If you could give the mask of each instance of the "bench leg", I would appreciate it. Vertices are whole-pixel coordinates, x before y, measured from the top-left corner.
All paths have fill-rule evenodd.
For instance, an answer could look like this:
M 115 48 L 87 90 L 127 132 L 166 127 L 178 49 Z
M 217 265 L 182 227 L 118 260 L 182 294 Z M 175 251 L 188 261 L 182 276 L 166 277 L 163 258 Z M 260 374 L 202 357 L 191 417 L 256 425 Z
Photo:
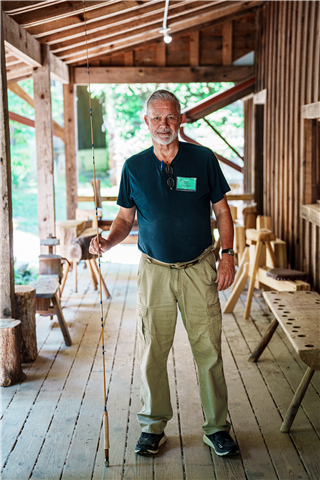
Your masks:
M 70 267 L 70 264 L 67 262 L 64 267 L 63 271 L 63 275 L 60 288 L 60 297 L 62 296 L 65 285 L 67 278 Z
M 281 433 L 288 433 L 292 424 L 294 420 L 300 405 L 304 397 L 305 393 L 315 371 L 312 368 L 308 367 L 298 388 L 290 405 L 285 418 L 280 429 Z
M 85 262 L 89 271 L 90 275 L 94 290 L 97 290 L 98 279 L 97 279 L 93 270 L 93 269 L 92 265 L 91 260 L 86 260 Z
M 106 285 L 102 275 L 101 274 L 101 279 L 102 289 L 107 299 L 109 299 L 111 296 Z M 97 282 L 99 279 L 99 269 L 96 263 L 96 259 L 91 259 L 90 261 L 92 265 L 94 271 L 97 277 Z
M 71 346 L 72 344 L 71 338 L 68 329 L 67 325 L 65 321 L 61 307 L 56 295 L 52 297 L 52 301 L 55 311 L 56 314 L 58 318 L 59 325 L 63 335 L 66 346 Z
M 245 287 L 248 277 L 248 274 L 249 264 L 247 263 L 243 265 L 243 266 L 241 275 L 233 289 L 229 298 L 224 308 L 223 313 L 232 313 L 237 302 L 242 292 Z
M 231 292 L 233 291 L 238 282 L 239 278 L 240 278 L 243 271 L 244 264 L 249 262 L 249 247 L 246 247 L 243 252 L 240 262 L 238 265 L 238 267 L 233 284 L 231 287 Z
M 260 255 L 262 246 L 262 241 L 258 241 L 256 245 L 256 249 L 252 273 L 249 285 L 246 304 L 245 306 L 244 319 L 249 319 L 254 288 L 256 276 L 259 266 Z
M 274 333 L 278 325 L 278 323 L 277 319 L 274 319 L 264 334 L 259 343 L 251 355 L 248 360 L 252 362 L 257 362 L 259 358 L 268 344 Z
M 71 260 L 73 261 L 73 272 L 74 288 L 74 292 L 76 292 L 78 291 L 77 274 L 77 260 L 75 259 Z

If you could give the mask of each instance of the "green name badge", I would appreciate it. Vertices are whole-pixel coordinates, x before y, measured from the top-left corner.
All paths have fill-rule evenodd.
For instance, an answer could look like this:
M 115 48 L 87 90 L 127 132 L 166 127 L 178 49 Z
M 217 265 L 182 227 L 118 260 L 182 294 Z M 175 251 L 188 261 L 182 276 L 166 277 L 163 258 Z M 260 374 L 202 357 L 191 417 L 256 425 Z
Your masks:
M 177 177 L 177 190 L 188 191 L 196 191 L 197 183 L 197 178 L 187 177 Z

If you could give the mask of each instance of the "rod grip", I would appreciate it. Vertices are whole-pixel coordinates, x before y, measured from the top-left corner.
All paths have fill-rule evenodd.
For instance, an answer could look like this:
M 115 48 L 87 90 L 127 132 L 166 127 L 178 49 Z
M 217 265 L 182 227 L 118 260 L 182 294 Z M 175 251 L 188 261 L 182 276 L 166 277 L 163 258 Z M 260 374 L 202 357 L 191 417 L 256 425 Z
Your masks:
M 109 430 L 108 413 L 106 412 L 104 412 L 103 424 L 104 428 L 104 446 L 105 450 L 108 450 L 110 448 L 109 445 Z

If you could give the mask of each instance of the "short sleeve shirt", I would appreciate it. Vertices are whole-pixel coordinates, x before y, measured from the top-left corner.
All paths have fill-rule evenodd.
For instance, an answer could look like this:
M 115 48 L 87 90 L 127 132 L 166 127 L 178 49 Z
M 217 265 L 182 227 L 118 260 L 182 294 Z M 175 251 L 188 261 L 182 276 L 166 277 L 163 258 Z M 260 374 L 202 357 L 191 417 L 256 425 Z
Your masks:
M 140 153 L 129 158 L 125 163 L 123 168 L 117 204 L 125 208 L 136 207 L 139 227 L 138 247 L 140 251 L 158 260 L 166 263 L 187 262 L 196 258 L 207 248 L 212 244 L 212 234 L 210 216 L 210 201 L 214 204 L 222 200 L 223 196 L 230 188 L 221 170 L 218 160 L 212 151 L 208 148 L 187 143 L 179 142 L 179 151 L 170 165 L 173 170 L 174 188 L 170 189 L 167 183 L 169 176 L 166 170 L 166 164 L 159 161 L 155 155 L 152 147 Z

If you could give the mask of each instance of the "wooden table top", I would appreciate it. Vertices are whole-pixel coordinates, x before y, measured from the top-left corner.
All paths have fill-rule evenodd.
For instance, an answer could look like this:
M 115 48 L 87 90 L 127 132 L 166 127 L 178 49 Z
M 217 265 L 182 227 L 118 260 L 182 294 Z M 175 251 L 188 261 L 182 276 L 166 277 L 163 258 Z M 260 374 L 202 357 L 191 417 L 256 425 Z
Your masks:
M 315 370 L 320 370 L 320 295 L 316 292 L 306 291 L 280 292 L 273 291 L 269 292 L 264 292 L 263 295 L 272 312 L 282 327 L 293 346 L 300 357 L 306 364 Z

